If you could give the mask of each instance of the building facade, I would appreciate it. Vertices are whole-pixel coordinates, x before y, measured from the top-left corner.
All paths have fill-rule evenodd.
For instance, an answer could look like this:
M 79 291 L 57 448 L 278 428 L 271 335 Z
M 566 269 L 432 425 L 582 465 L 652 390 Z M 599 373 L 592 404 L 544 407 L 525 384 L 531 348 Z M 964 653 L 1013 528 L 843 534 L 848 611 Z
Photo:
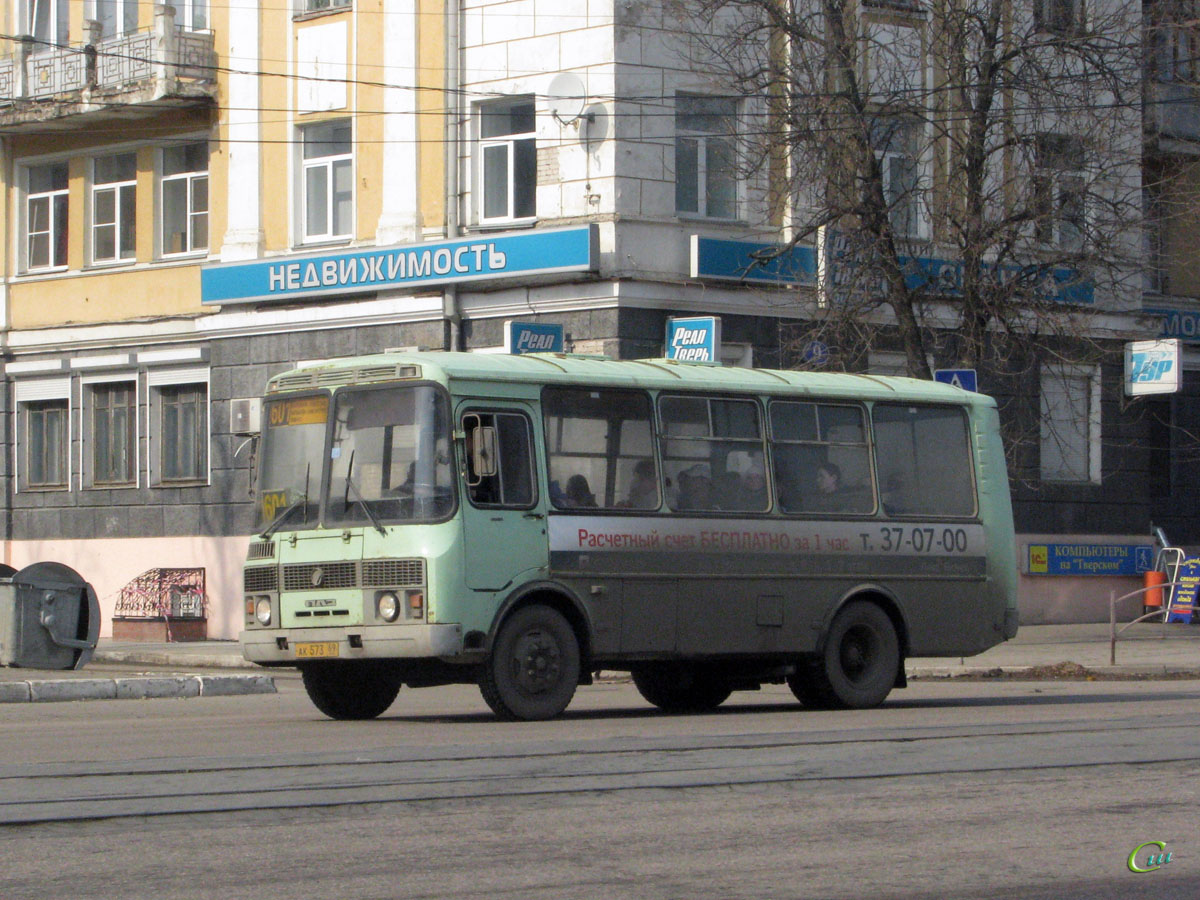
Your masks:
M 37 0 L 2 2 L 10 52 L 0 63 L 4 247 L 2 473 L 5 560 L 16 567 L 51 558 L 74 567 L 97 587 L 107 627 L 127 586 L 150 569 L 204 569 L 210 637 L 236 638 L 241 618 L 241 563 L 252 531 L 253 403 L 271 374 L 307 361 L 407 347 L 495 352 L 512 320 L 562 324 L 569 350 L 628 358 L 660 355 L 669 316 L 720 315 L 727 364 L 777 366 L 805 362 L 792 336 L 818 302 L 818 252 L 810 246 L 811 273 L 749 278 L 743 254 L 786 238 L 769 166 L 751 173 L 738 163 L 739 135 L 762 109 L 759 99 L 731 96 L 683 45 L 662 5 L 605 0 L 293 0 L 291 4 Z M 1052 439 L 1033 440 L 1014 485 L 1019 527 L 1027 543 L 1146 543 L 1151 517 L 1190 540 L 1200 540 L 1187 500 L 1200 492 L 1190 468 L 1187 400 L 1160 400 L 1152 416 L 1122 399 L 1120 367 L 1109 360 L 1072 368 L 1062 390 L 1032 371 L 1016 386 L 1066 425 Z M 1086 578 L 1043 578 L 1027 570 L 1022 611 L 1029 622 L 1097 618 L 1109 590 Z M 1106 299 L 1094 314 L 1110 341 L 1157 336 L 1138 291 Z M 883 372 L 898 365 L 894 345 L 855 347 L 858 368 Z M 1191 283 L 1180 274 L 1161 306 L 1200 317 Z M 933 11 L 907 6 L 880 19 L 921 35 Z M 897 180 L 918 163 L 889 148 Z M 1187 229 L 1155 245 L 1167 260 Z

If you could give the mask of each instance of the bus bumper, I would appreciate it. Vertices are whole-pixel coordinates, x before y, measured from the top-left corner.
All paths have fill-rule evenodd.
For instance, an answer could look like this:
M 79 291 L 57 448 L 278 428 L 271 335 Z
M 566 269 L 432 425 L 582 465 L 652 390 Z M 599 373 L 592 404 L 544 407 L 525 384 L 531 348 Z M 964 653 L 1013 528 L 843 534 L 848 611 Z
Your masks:
M 457 624 L 423 624 L 392 626 L 366 626 L 354 628 L 255 629 L 243 631 L 239 638 L 245 660 L 264 665 L 292 665 L 306 660 L 333 659 L 407 659 L 456 657 L 463 652 L 462 626 Z

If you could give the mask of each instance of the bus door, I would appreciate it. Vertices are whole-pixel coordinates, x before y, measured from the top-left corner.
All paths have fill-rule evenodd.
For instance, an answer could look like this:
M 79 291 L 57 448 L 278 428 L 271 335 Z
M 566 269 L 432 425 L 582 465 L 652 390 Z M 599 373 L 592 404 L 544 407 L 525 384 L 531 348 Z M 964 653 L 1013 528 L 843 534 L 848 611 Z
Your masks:
M 548 552 L 544 497 L 538 496 L 531 412 L 526 405 L 491 402 L 468 402 L 459 407 L 458 420 L 464 455 L 463 511 L 465 582 L 471 589 L 495 591 L 504 589 L 527 571 L 548 568 Z

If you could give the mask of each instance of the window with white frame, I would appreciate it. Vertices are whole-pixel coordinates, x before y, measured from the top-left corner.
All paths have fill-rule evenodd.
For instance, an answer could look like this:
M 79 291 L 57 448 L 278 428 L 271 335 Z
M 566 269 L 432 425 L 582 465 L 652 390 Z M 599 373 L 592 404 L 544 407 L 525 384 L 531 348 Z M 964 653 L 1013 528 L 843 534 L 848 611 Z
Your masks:
M 701 96 L 679 93 L 675 99 L 675 150 L 676 212 L 718 219 L 734 219 L 738 216 L 737 139 L 737 102 L 734 98 Z
M 351 123 L 346 119 L 302 127 L 301 131 L 302 143 L 302 205 L 303 238 L 306 242 L 349 238 L 353 232 L 353 152 Z
M 1173 0 L 1169 3 L 1156 3 L 1149 9 L 1153 54 L 1153 76 L 1160 81 L 1170 82 L 1193 83 L 1200 68 L 1200 36 L 1195 25 L 1200 21 L 1200 0 Z
M 133 260 L 136 248 L 136 180 L 137 174 L 136 153 L 127 152 L 93 159 L 92 204 L 92 263 L 104 263 Z
M 147 378 L 150 403 L 151 483 L 159 486 L 183 483 L 207 482 L 209 474 L 209 374 L 207 368 L 148 372 Z
M 93 19 L 100 23 L 102 37 L 109 37 L 130 32 L 136 31 L 138 27 L 138 0 L 93 0 Z
M 42 45 L 34 49 L 45 49 L 45 45 L 64 45 L 68 43 L 69 27 L 69 0 L 26 0 L 26 11 L 28 32 Z
M 209 23 L 208 0 L 165 0 L 164 5 L 171 7 L 176 11 L 175 22 L 176 26 L 193 31 L 200 31 L 208 29 Z
M 1034 0 L 1034 22 L 1037 30 L 1063 36 L 1067 36 L 1079 33 L 1082 29 L 1084 15 L 1083 0 Z
M 85 417 L 84 434 L 84 474 L 88 486 L 98 488 L 131 487 L 137 484 L 137 382 L 129 379 L 83 383 L 83 397 Z
M 1097 367 L 1045 365 L 1041 372 L 1040 472 L 1043 481 L 1094 483 L 1100 482 L 1100 376 Z
M 29 167 L 27 171 L 27 187 L 24 224 L 26 253 L 25 266 L 28 271 L 66 267 L 67 263 L 69 194 L 68 189 L 68 164 L 64 161 Z
M 209 183 L 208 174 L 208 144 L 202 141 L 164 148 L 161 157 L 161 253 L 165 256 L 203 251 L 208 248 Z
M 301 7 L 300 12 L 316 12 L 325 10 L 347 8 L 352 5 L 352 0 L 300 0 Z
M 69 490 L 70 483 L 69 451 L 71 440 L 70 380 L 66 378 L 42 380 L 17 381 L 14 388 L 16 411 L 17 491 L 54 491 Z
M 881 168 L 884 199 L 893 231 L 900 237 L 921 237 L 924 232 L 924 221 L 921 212 L 920 142 L 921 127 L 919 123 L 907 118 L 885 118 L 875 121 L 871 131 L 871 144 Z
M 1035 148 L 1036 155 L 1032 184 L 1034 194 L 1035 228 L 1037 240 L 1041 243 L 1071 253 L 1083 250 L 1085 227 L 1085 209 L 1084 152 L 1082 142 L 1076 138 L 1057 134 L 1042 134 L 1037 137 Z
M 483 103 L 479 107 L 479 219 L 481 223 L 508 221 L 531 218 L 536 214 L 536 150 L 534 101 L 532 97 L 517 97 Z

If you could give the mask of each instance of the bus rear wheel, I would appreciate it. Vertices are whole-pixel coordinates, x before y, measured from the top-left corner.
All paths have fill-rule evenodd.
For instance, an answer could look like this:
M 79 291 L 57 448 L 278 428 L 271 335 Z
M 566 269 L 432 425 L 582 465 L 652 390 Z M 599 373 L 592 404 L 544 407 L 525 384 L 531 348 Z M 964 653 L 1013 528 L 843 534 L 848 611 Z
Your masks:
M 562 615 L 550 607 L 535 605 L 518 610 L 501 625 L 488 660 L 483 665 L 479 682 L 482 697 L 498 718 L 506 720 L 543 720 L 553 718 L 562 712 L 572 699 L 578 683 L 581 665 L 579 643 L 570 625 Z
M 363 720 L 377 718 L 395 701 L 401 685 L 399 680 L 377 669 L 360 663 L 344 662 L 308 665 L 301 668 L 302 680 L 307 694 L 318 710 L 331 718 L 341 720 Z
M 895 685 L 900 663 L 899 642 L 891 619 L 879 606 L 865 601 L 856 601 L 847 605 L 837 614 L 831 626 L 820 658 L 810 665 L 801 667 L 788 678 L 789 688 L 806 707 L 830 709 L 864 709 L 880 705 Z
M 674 663 L 649 663 L 633 668 L 631 674 L 635 686 L 644 699 L 666 712 L 681 713 L 707 712 L 715 709 L 729 697 L 732 691 L 728 684 L 700 666 Z

